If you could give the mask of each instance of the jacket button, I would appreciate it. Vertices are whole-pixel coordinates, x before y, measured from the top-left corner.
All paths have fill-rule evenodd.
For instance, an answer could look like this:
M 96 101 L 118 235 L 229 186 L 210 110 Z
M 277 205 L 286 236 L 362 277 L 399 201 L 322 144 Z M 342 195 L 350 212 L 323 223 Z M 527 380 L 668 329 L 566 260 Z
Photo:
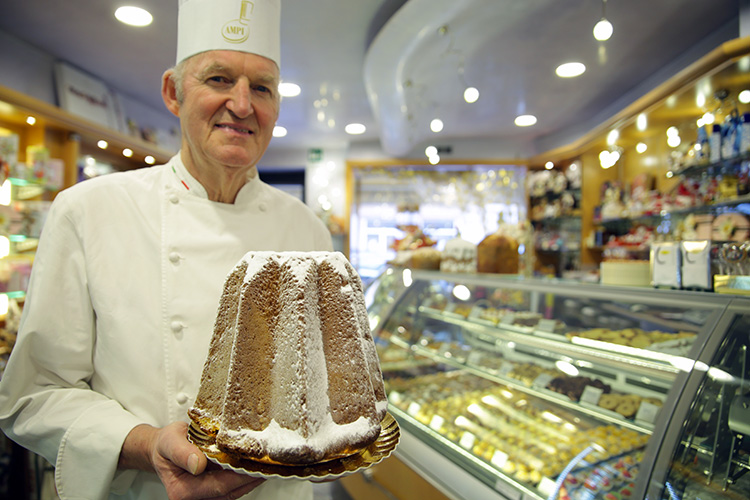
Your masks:
M 170 326 L 172 331 L 176 334 L 180 332 L 181 332 L 184 327 L 184 326 L 181 322 L 177 321 L 172 321 Z
M 177 403 L 181 405 L 185 404 L 188 400 L 189 398 L 187 394 L 183 392 L 177 394 L 176 399 Z
M 267 209 L 267 205 L 264 203 L 260 203 L 258 207 L 261 212 L 265 212 Z
M 174 193 L 169 196 L 169 200 L 172 204 L 176 204 L 179 203 L 179 197 Z
M 180 258 L 180 255 L 176 252 L 171 252 L 168 257 L 171 262 L 175 264 L 179 262 Z

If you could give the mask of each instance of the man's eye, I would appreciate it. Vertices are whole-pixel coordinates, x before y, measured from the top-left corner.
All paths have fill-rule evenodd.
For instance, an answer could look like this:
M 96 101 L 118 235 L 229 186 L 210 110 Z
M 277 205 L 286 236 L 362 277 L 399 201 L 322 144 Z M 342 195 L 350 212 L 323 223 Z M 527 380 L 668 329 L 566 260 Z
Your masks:
M 207 80 L 211 82 L 218 83 L 227 83 L 228 81 L 229 80 L 225 77 L 221 76 L 212 76 L 207 79 Z
M 270 93 L 271 91 L 272 90 L 268 87 L 261 85 L 259 85 L 255 87 L 255 90 L 262 93 Z

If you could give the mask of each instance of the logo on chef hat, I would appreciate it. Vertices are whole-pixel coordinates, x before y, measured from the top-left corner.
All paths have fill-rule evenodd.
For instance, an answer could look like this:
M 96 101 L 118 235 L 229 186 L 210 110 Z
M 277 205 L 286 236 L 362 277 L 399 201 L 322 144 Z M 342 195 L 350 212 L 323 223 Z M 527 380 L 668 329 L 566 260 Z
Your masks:
M 232 50 L 256 54 L 270 59 L 280 66 L 280 16 L 281 0 L 180 0 L 178 18 L 177 63 L 201 52 L 216 50 Z
M 244 42 L 248 39 L 250 30 L 248 25 L 254 8 L 254 3 L 247 0 L 241 0 L 239 18 L 231 20 L 224 25 L 221 32 L 223 38 L 230 43 L 240 43 Z

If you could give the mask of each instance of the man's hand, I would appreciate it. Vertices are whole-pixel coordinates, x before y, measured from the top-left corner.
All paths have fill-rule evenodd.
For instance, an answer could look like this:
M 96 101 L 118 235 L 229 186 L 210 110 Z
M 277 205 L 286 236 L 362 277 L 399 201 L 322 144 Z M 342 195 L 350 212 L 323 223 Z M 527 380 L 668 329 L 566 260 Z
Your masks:
M 177 500 L 234 500 L 248 493 L 261 484 L 265 480 L 240 474 L 209 464 L 204 454 L 194 445 L 187 440 L 187 423 L 177 422 L 160 429 L 145 425 L 136 426 L 128 435 L 122 449 L 119 464 L 120 469 L 132 468 L 155 471 L 165 487 L 169 498 Z

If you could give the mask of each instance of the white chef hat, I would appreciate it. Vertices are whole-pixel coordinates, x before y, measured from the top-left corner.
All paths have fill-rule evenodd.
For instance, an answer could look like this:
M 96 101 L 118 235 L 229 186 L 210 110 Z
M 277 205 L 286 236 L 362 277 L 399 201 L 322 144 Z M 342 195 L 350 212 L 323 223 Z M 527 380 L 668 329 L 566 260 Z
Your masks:
M 257 54 L 272 60 L 280 67 L 280 0 L 180 0 L 178 22 L 177 63 L 193 55 L 210 50 L 234 50 Z

